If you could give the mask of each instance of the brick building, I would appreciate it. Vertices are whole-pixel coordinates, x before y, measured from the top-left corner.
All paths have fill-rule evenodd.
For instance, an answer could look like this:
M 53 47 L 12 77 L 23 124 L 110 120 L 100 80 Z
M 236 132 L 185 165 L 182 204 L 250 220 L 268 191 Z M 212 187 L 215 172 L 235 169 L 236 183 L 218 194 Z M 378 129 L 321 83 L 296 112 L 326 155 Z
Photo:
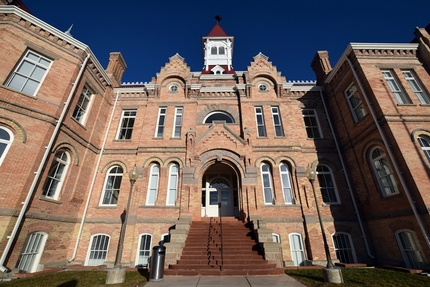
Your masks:
M 266 259 L 278 267 L 290 265 L 325 264 L 326 259 L 313 189 L 305 173 L 308 167 L 316 170 L 315 191 L 332 257 L 343 263 L 362 262 L 397 265 L 413 268 L 427 268 L 430 255 L 429 234 L 430 103 L 430 70 L 429 29 L 417 28 L 415 41 L 405 44 L 350 44 L 332 70 L 326 51 L 318 52 L 312 62 L 317 82 L 288 82 L 264 54 L 258 53 L 244 70 L 233 69 L 234 37 L 227 35 L 218 22 L 203 40 L 204 69 L 193 73 L 179 54 L 172 56 L 149 83 L 120 83 L 126 64 L 120 53 L 110 53 L 108 68 L 103 69 L 89 47 L 4 0 L 0 9 L 0 83 L 0 234 L 1 266 L 15 271 L 35 272 L 45 267 L 72 265 L 113 265 L 117 251 L 122 219 L 129 204 L 122 262 L 129 266 L 147 266 L 152 246 L 162 243 L 167 247 L 166 266 L 177 263 L 185 244 L 188 232 L 193 223 L 219 217 L 234 217 L 250 225 Z M 138 177 L 133 185 L 128 176 L 129 171 L 137 171 Z

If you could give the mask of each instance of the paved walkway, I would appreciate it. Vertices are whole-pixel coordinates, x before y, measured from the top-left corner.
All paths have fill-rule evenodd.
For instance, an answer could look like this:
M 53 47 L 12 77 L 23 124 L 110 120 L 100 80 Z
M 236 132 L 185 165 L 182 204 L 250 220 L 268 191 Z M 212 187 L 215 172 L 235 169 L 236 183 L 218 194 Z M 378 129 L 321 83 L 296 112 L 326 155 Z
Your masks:
M 163 281 L 151 281 L 146 284 L 145 287 L 216 287 L 223 286 L 246 287 L 261 287 L 272 286 L 295 287 L 307 287 L 300 283 L 288 275 L 272 275 L 270 276 L 164 276 Z

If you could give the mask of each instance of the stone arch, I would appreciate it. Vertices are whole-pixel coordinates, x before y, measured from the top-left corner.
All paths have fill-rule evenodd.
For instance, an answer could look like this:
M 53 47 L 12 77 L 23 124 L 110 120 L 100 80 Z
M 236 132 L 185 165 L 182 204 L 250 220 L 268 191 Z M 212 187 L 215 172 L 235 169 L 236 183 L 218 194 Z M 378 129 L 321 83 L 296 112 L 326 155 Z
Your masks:
M 362 159 L 362 163 L 364 163 L 368 162 L 369 158 L 369 153 L 371 149 L 377 146 L 383 149 L 385 153 L 386 152 L 387 152 L 386 148 L 382 140 L 378 139 L 372 139 L 362 148 L 361 153 Z
M 200 163 L 196 167 L 194 173 L 194 178 L 199 178 L 209 166 L 216 162 L 221 162 L 226 164 L 233 168 L 238 173 L 237 176 L 241 178 L 245 178 L 245 168 L 239 156 L 235 153 L 231 151 L 227 150 L 218 149 L 216 150 L 211 150 L 207 151 L 200 155 Z
M 295 161 L 291 157 L 287 156 L 280 156 L 275 159 L 275 161 L 278 166 L 281 162 L 285 162 L 289 163 L 292 168 L 296 167 L 297 165 Z
M 22 143 L 26 143 L 27 137 L 27 135 L 24 129 L 19 123 L 14 120 L 5 117 L 1 117 L 0 115 L 0 125 L 5 124 L 3 125 L 7 127 L 10 129 L 15 133 L 14 138 L 16 140 L 18 140 L 22 142 Z
M 38 222 L 36 223 L 30 224 L 28 227 L 28 233 L 40 232 L 44 232 L 48 234 L 53 230 L 53 226 L 51 224 L 43 222 Z
M 255 161 L 255 165 L 254 166 L 258 168 L 259 168 L 262 162 L 268 162 L 271 166 L 271 168 L 275 167 L 277 165 L 275 160 L 273 158 L 266 156 L 260 156 L 262 157 L 258 157 Z
M 213 105 L 208 105 L 201 111 L 197 114 L 197 122 L 201 124 L 203 124 L 203 122 L 207 115 L 212 112 L 219 111 L 226 112 L 231 115 L 234 120 L 235 124 L 240 122 L 240 116 L 238 111 L 232 106 L 224 104 L 211 104 Z
M 163 164 L 163 167 L 167 167 L 172 163 L 178 163 L 180 168 L 184 166 L 184 162 L 180 158 L 176 157 L 170 157 L 166 159 Z
M 143 164 L 143 167 L 146 168 L 152 163 L 157 163 L 161 166 L 160 167 L 164 166 L 164 161 L 159 157 L 152 157 L 148 158 Z
M 114 165 L 118 165 L 122 167 L 125 174 L 126 172 L 127 174 L 128 170 L 127 166 L 123 161 L 117 160 L 112 160 L 104 165 L 101 170 L 101 173 L 106 173 L 107 169 L 108 169 Z
M 71 157 L 73 161 L 73 162 L 77 167 L 79 164 L 79 155 L 77 150 L 71 143 L 67 142 L 61 142 L 57 144 L 56 145 L 53 149 L 53 152 L 55 152 L 61 149 L 66 149 L 70 151 L 71 151 Z
M 421 135 L 424 135 L 430 138 L 430 131 L 426 129 L 416 129 L 411 132 L 411 138 L 412 142 L 416 142 L 418 137 Z

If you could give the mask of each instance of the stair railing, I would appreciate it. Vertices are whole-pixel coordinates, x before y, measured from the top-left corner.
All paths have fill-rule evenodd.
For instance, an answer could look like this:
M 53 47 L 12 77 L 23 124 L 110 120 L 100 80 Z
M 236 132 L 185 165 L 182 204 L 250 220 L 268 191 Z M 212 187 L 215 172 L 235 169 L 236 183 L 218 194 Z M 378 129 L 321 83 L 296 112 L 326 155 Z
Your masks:
M 220 248 L 221 256 L 221 262 L 220 269 L 222 272 L 223 268 L 223 240 L 222 223 L 222 219 L 221 206 L 221 202 L 218 203 L 219 210 L 220 226 L 220 234 L 221 244 Z
M 212 223 L 213 217 L 211 217 L 209 223 L 208 233 L 207 246 L 207 253 L 208 265 L 210 265 L 212 254 L 210 247 L 211 246 L 212 236 L 212 229 L 214 229 L 214 226 L 213 228 Z

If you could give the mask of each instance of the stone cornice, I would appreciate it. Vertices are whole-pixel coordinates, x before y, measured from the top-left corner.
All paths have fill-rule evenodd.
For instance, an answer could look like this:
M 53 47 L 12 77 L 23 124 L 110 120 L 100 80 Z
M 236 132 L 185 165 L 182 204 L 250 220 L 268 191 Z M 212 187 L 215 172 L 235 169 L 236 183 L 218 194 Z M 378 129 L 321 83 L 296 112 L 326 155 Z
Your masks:
M 88 55 L 90 55 L 90 59 L 107 84 L 112 85 L 112 82 L 94 54 L 88 46 L 81 42 L 50 25 L 44 22 L 30 14 L 15 6 L 0 6 L 0 14 L 8 15 L 10 14 L 15 15 L 23 20 L 28 22 L 46 32 L 50 35 L 44 35 L 45 38 L 49 38 L 51 34 L 52 38 L 57 38 L 62 40 L 79 49 L 83 50 Z
M 350 43 L 324 82 L 326 83 L 330 83 L 334 76 L 335 76 L 345 60 L 350 55 L 352 51 L 357 51 L 356 54 L 360 56 L 360 55 L 372 57 L 376 57 L 395 56 L 393 57 L 415 56 L 415 53 L 418 48 L 419 43 Z

